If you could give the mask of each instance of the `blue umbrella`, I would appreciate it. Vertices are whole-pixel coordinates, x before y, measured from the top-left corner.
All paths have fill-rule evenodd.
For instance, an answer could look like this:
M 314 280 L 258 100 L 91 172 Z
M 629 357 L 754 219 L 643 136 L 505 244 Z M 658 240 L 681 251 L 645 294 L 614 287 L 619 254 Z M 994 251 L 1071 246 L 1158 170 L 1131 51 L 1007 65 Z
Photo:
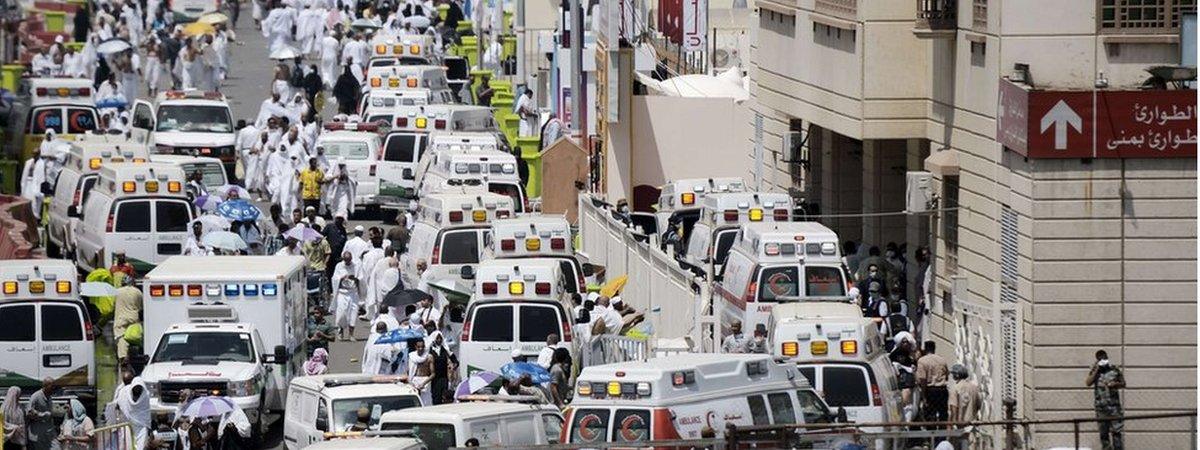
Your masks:
M 521 362 L 511 362 L 502 366 L 500 370 L 501 375 L 508 379 L 517 379 L 525 375 L 529 375 L 535 384 L 540 384 L 549 383 L 551 379 L 549 372 L 544 368 L 535 363 Z
M 415 339 L 424 338 L 426 335 L 423 329 L 400 328 L 383 334 L 373 343 L 378 344 L 388 344 L 405 342 L 411 339 Z
M 238 199 L 223 202 L 218 205 L 216 210 L 218 214 L 233 221 L 254 221 L 261 215 L 261 211 L 247 200 Z
M 120 97 L 106 97 L 108 98 L 101 99 L 95 102 L 96 108 L 101 109 L 109 108 L 118 109 L 125 109 L 128 105 L 127 101 Z

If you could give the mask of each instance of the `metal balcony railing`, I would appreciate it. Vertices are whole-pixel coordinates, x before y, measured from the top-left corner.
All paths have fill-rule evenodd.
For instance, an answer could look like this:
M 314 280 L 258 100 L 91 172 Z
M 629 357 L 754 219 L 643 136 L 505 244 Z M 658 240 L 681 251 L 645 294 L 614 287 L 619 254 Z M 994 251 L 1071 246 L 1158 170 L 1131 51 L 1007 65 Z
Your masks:
M 957 28 L 956 0 L 917 0 L 917 19 L 916 28 L 920 29 L 937 30 L 953 30 Z

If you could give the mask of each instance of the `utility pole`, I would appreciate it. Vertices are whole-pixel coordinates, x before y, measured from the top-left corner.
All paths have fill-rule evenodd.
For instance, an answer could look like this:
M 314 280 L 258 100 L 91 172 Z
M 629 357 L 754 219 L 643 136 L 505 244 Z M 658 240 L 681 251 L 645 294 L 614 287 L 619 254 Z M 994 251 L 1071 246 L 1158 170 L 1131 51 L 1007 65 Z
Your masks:
M 570 36 L 571 78 L 571 128 L 580 138 L 580 144 L 586 133 L 582 116 L 584 111 L 583 94 L 585 90 L 582 65 L 583 57 L 584 28 L 583 23 L 583 5 L 580 0 L 570 0 L 571 12 Z
M 514 23 L 513 27 L 516 38 L 516 66 L 515 77 L 519 83 L 528 83 L 525 65 L 527 63 L 526 58 L 525 40 L 527 36 L 525 32 L 526 10 L 526 0 L 516 0 L 515 5 L 516 10 Z

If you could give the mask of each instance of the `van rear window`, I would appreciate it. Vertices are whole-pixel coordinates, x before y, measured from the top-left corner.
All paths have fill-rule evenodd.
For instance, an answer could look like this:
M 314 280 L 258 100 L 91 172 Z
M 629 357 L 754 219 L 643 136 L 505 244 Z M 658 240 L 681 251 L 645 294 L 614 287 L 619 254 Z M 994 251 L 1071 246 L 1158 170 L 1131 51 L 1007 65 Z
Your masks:
M 827 404 L 833 407 L 857 407 L 870 406 L 869 386 L 865 369 L 856 367 L 823 367 L 823 395 Z
M 191 220 L 190 211 L 190 207 L 187 203 L 180 201 L 167 201 L 159 200 L 156 206 L 156 227 L 158 232 L 188 232 L 188 224 Z
M 67 133 L 75 134 L 84 133 L 96 128 L 97 119 L 95 110 L 87 108 L 67 108 Z
M 777 267 L 769 267 L 762 269 L 758 288 L 759 301 L 777 301 L 782 297 L 795 297 L 799 295 L 799 269 L 795 266 L 779 266 Z
M 457 446 L 456 434 L 453 425 L 447 424 L 424 424 L 402 423 L 386 423 L 381 426 L 381 431 L 412 431 L 416 438 L 420 439 L 423 444 L 430 450 L 443 450 Z
M 443 235 L 440 249 L 439 262 L 442 264 L 478 264 L 480 251 L 479 246 L 478 232 L 474 230 L 448 232 Z
M 615 427 L 613 434 L 613 441 L 620 442 L 642 442 L 650 440 L 651 436 L 650 421 L 650 412 L 647 410 L 630 410 L 622 409 L 615 412 L 613 420 Z
M 806 280 L 806 296 L 833 296 L 840 297 L 845 295 L 845 284 L 842 278 L 842 273 L 840 268 L 836 267 L 828 267 L 810 266 L 805 268 Z
M 29 134 L 42 135 L 49 129 L 53 129 L 56 133 L 62 133 L 63 129 L 63 113 L 61 107 L 55 106 L 47 108 L 36 109 L 29 115 Z
M 414 154 L 414 145 L 417 138 L 415 135 L 405 134 L 398 134 L 388 137 L 384 157 L 385 161 L 415 163 Z
M 525 212 L 524 211 L 520 188 L 514 184 L 488 182 L 488 190 L 493 193 L 507 196 L 511 198 L 517 213 Z
M 119 203 L 117 207 L 117 214 L 114 232 L 151 232 L 151 208 L 150 201 L 146 200 L 138 201 L 127 201 Z
M 520 342 L 546 342 L 548 334 L 557 334 L 561 337 L 562 333 L 559 328 L 562 321 L 556 308 L 550 306 L 528 305 L 521 305 L 519 312 L 519 334 Z
M 610 411 L 602 409 L 582 409 L 575 412 L 572 419 L 571 430 L 569 438 L 569 442 L 574 443 L 590 443 L 605 442 L 609 439 L 607 431 L 610 417 Z
M 64 305 L 44 304 L 41 308 L 42 319 L 41 323 L 42 341 L 80 341 L 84 339 L 80 312 L 78 307 L 73 305 Z
M 18 304 L 16 305 L 10 305 L 0 306 L 0 342 L 33 342 L 35 339 L 35 327 L 30 325 L 35 323 L 35 306 L 32 304 Z
M 491 305 L 477 308 L 471 324 L 470 340 L 476 342 L 511 342 L 513 338 L 513 328 L 512 323 L 513 305 Z
M 191 163 L 182 165 L 186 174 L 189 176 L 197 171 L 201 173 L 202 178 L 201 183 L 208 188 L 220 187 L 226 184 L 225 172 L 222 165 L 218 163 Z

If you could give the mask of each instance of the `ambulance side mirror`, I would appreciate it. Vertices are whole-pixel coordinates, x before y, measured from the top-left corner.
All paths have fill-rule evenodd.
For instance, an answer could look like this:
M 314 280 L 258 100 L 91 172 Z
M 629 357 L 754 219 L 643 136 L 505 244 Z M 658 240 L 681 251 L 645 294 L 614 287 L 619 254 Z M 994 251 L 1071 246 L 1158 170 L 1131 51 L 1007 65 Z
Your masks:
M 327 432 L 329 431 L 328 419 L 325 417 L 318 416 L 315 422 L 315 426 L 318 431 Z
M 844 406 L 839 406 L 835 418 L 835 423 L 848 423 L 848 418 L 846 410 Z
M 285 364 L 289 360 L 289 356 L 286 348 L 282 345 L 277 345 L 274 349 L 273 360 L 274 358 L 273 364 Z
M 584 277 L 592 277 L 595 273 L 595 266 L 590 263 L 585 263 L 581 265 L 581 266 Z

